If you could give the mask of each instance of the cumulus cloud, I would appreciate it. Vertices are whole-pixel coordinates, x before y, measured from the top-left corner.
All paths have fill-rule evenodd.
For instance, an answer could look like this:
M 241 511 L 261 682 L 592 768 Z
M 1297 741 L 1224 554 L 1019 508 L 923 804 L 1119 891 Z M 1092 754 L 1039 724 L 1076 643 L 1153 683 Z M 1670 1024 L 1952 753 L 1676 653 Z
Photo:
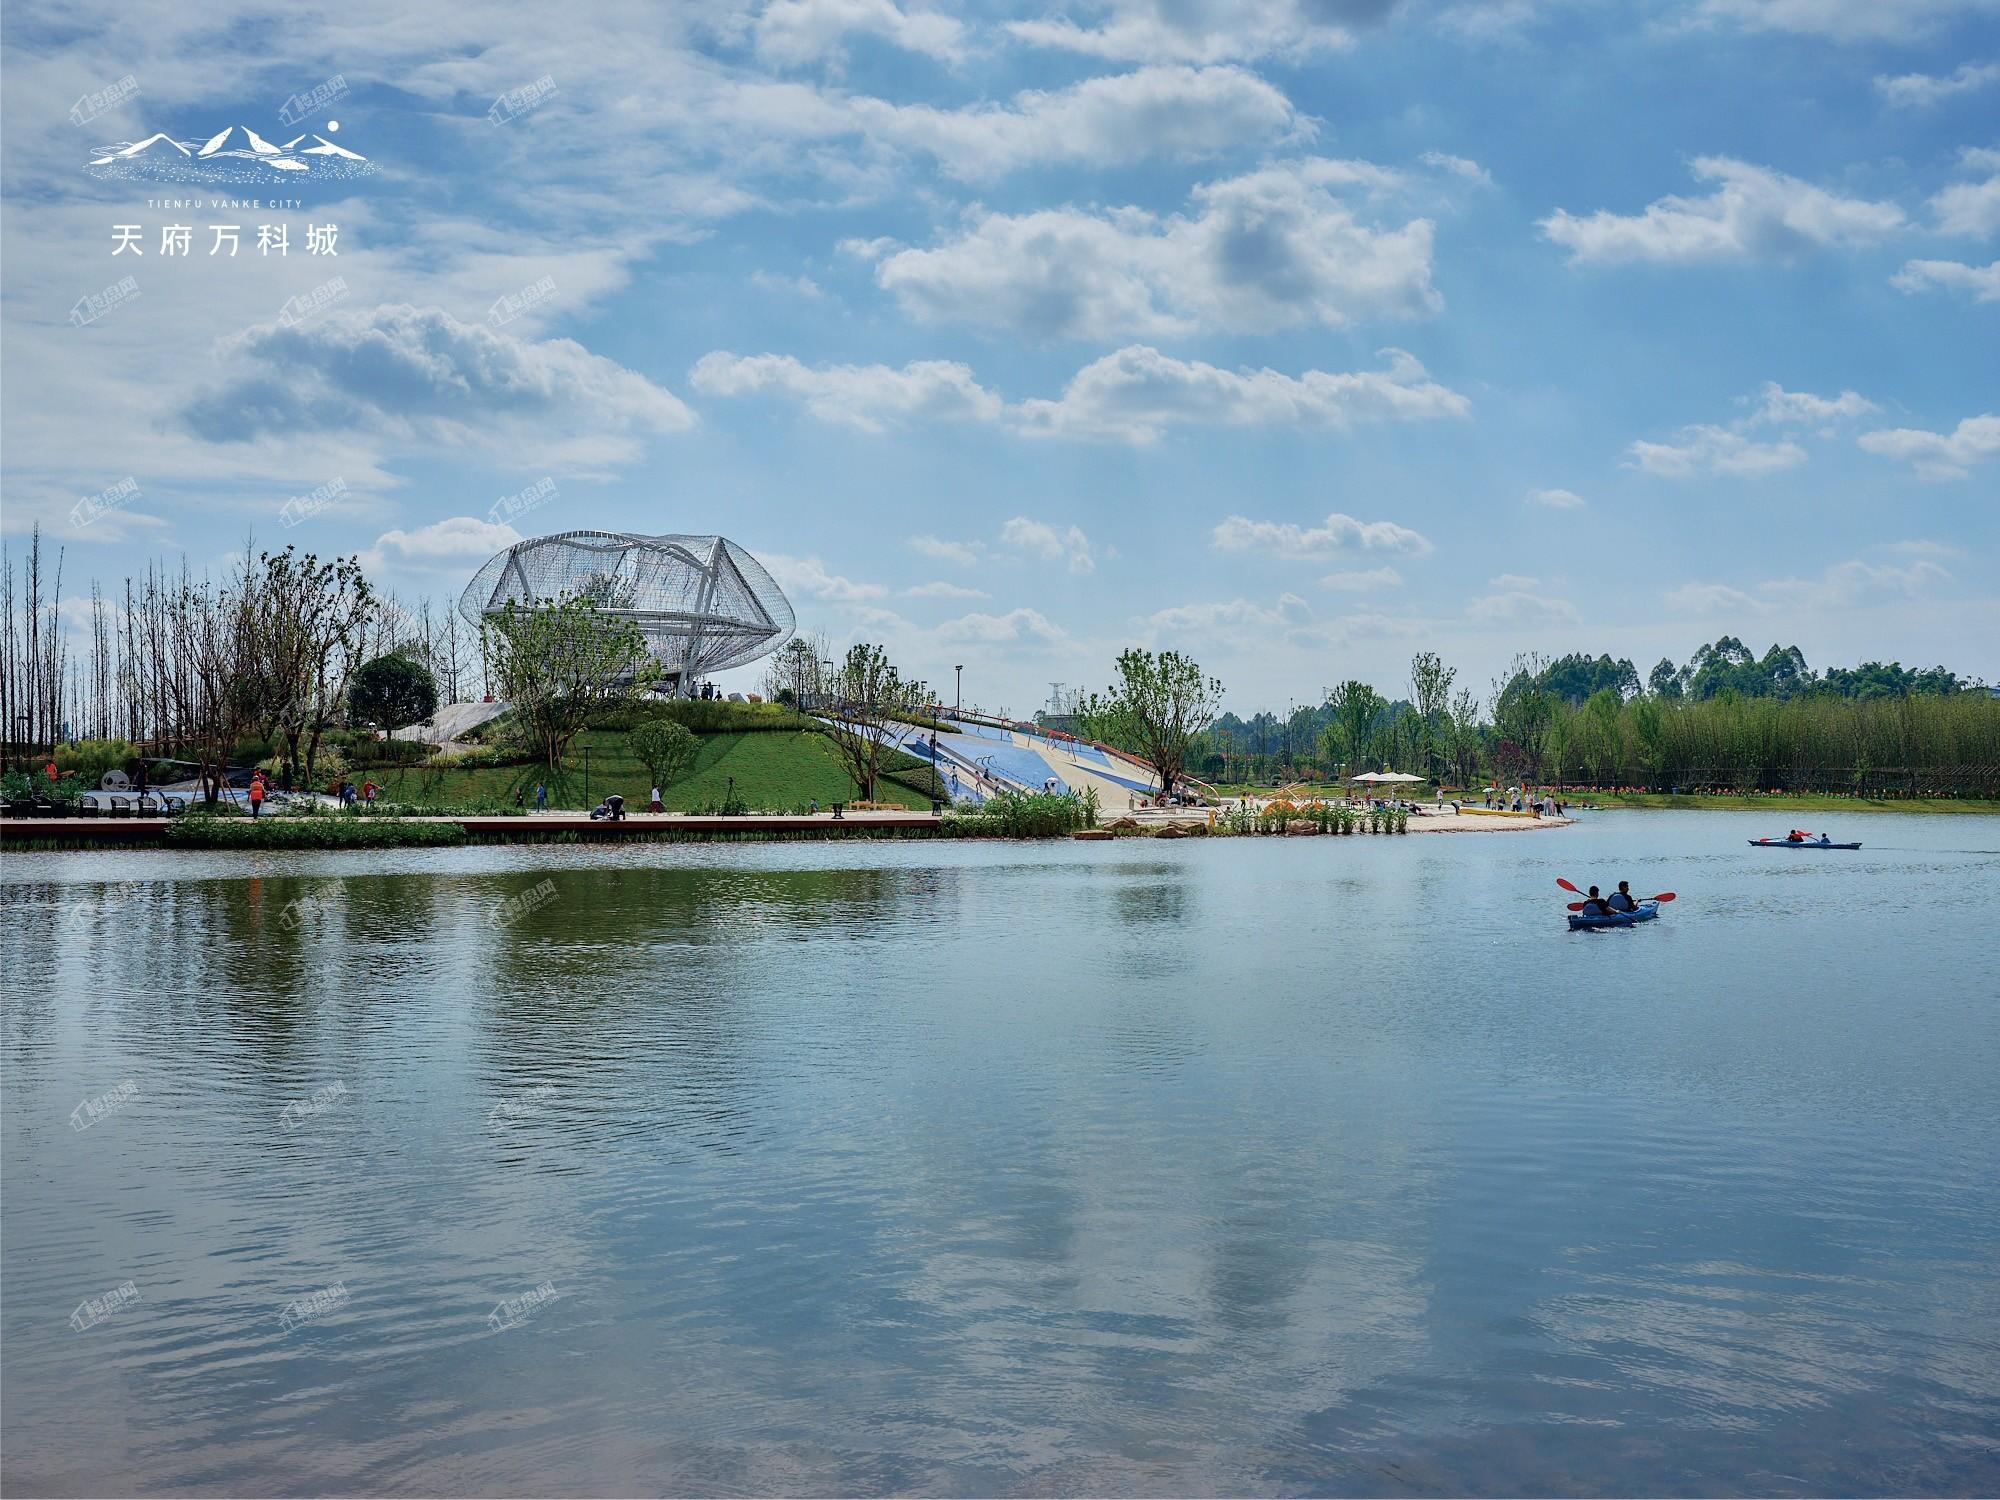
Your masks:
M 454 516 L 412 530 L 392 529 L 379 535 L 372 545 L 358 555 L 366 572 L 429 573 L 464 573 L 523 538 L 511 525 L 468 516 Z
M 1934 196 L 1930 204 L 1938 229 L 1944 233 L 1986 238 L 2000 230 L 2000 151 L 1981 148 L 1967 148 L 1961 152 L 1961 164 L 1965 169 L 1986 171 L 1989 175 L 1978 181 L 1951 184 Z
M 1163 66 L 1085 80 L 1059 90 L 1025 90 L 1008 103 L 948 109 L 855 97 L 844 103 L 853 120 L 871 138 L 932 155 L 947 174 L 967 180 L 988 180 L 1028 166 L 1067 163 L 1109 166 L 1149 158 L 1192 159 L 1247 145 L 1306 136 L 1311 130 L 1281 91 L 1249 71 L 1234 67 Z
M 1546 237 L 1570 250 L 1570 264 L 1644 261 L 1669 264 L 1763 257 L 1792 257 L 1808 250 L 1869 243 L 1897 231 L 1905 218 L 1894 204 L 1844 197 L 1775 171 L 1723 157 L 1701 157 L 1691 165 L 1696 178 L 1720 184 L 1706 197 L 1669 196 L 1656 201 L 1638 215 L 1621 215 L 1603 209 L 1582 218 L 1560 209 L 1538 223 Z
M 1205 363 L 1174 359 L 1149 346 L 1134 345 L 1091 363 L 1071 379 L 1060 399 L 1022 402 L 1018 418 L 1030 433 L 1103 438 L 1138 443 L 1154 441 L 1165 427 L 1178 424 L 1277 425 L 1343 429 L 1357 422 L 1404 421 L 1464 417 L 1471 407 L 1466 398 L 1429 378 L 1424 366 L 1402 350 L 1384 350 L 1388 367 L 1380 371 L 1332 373 L 1310 369 L 1295 378 L 1270 369 L 1229 371 Z
M 1888 429 L 1863 434 L 1858 440 L 1860 448 L 1868 452 L 1913 464 L 1919 477 L 1936 481 L 1967 477 L 1971 466 L 2000 456 L 2000 415 L 1985 414 L 1961 420 L 1951 433 L 1944 434 L 1918 429 Z
M 1296 523 L 1256 520 L 1233 514 L 1212 529 L 1211 544 L 1219 552 L 1258 553 L 1294 560 L 1324 560 L 1355 552 L 1384 552 L 1410 556 L 1426 555 L 1434 549 L 1428 539 L 1414 530 L 1388 520 L 1364 522 L 1342 512 L 1332 512 L 1318 525 L 1302 526 Z
M 1549 595 L 1537 579 L 1509 574 L 1492 579 L 1489 585 L 1495 592 L 1469 600 L 1466 612 L 1470 619 L 1485 623 L 1528 624 L 1575 623 L 1580 619 L 1574 605 L 1567 600 Z
M 1719 616 L 1847 609 L 1879 601 L 1919 597 L 1950 581 L 1952 575 L 1930 556 L 1922 556 L 1905 566 L 1854 559 L 1829 566 L 1817 578 L 1767 580 L 1748 590 L 1717 582 L 1691 582 L 1663 593 L 1664 602 L 1677 614 L 1692 616 Z
M 1948 75 L 1938 76 L 1914 73 L 1897 76 L 1877 76 L 1873 83 L 1888 103 L 1903 107 L 1928 106 L 1955 95 L 1980 89 L 2000 81 L 2000 62 L 1975 64 L 1967 62 Z
M 788 595 L 837 604 L 860 604 L 886 597 L 887 589 L 880 584 L 859 582 L 829 572 L 818 556 L 795 557 L 776 553 L 760 553 L 759 558 Z
M 1054 645 L 1067 640 L 1067 633 L 1033 609 L 1017 608 L 1004 614 L 972 613 L 940 624 L 933 633 L 939 641 L 955 644 L 996 644 L 1014 642 L 1038 642 Z
M 1085 4 L 1061 7 L 1043 18 L 1008 22 L 1007 30 L 1023 42 L 1118 61 L 1192 61 L 1251 60 L 1271 56 L 1299 58 L 1352 46 L 1352 28 L 1380 21 L 1396 8 L 1398 0 L 1110 0 Z M 1088 13 L 1092 24 L 1081 23 L 1066 12 L 1079 7 Z
M 1404 580 L 1395 568 L 1385 566 L 1371 570 L 1339 571 L 1326 575 L 1319 580 L 1321 587 L 1340 592 L 1372 592 L 1401 586 Z
M 462 324 L 441 309 L 400 305 L 351 312 L 329 311 L 296 326 L 262 325 L 223 341 L 219 356 L 231 375 L 221 388 L 197 394 L 180 415 L 188 429 L 210 442 L 233 443 L 269 437 L 360 428 L 407 443 L 483 449 L 535 443 L 539 456 L 578 462 L 632 457 L 640 435 L 679 431 L 694 425 L 694 414 L 672 393 L 569 339 L 517 340 L 480 324 Z
M 1096 565 L 1089 537 L 1076 525 L 1061 527 L 1022 516 L 1016 516 L 1003 523 L 1000 534 L 1000 544 L 1014 550 L 1064 565 L 1071 574 L 1088 574 L 1095 571 Z
M 1286 592 L 1271 605 L 1245 599 L 1192 603 L 1164 608 L 1136 621 L 1146 639 L 1239 649 L 1262 648 L 1281 638 L 1296 644 L 1323 644 L 1328 636 L 1325 627 L 1317 623 L 1310 605 L 1298 595 Z
M 894 421 L 997 421 L 1004 407 L 1001 398 L 981 386 L 965 364 L 942 361 L 916 361 L 897 369 L 882 364 L 807 366 L 791 356 L 770 354 L 745 357 L 719 350 L 704 356 L 691 370 L 690 385 L 702 394 L 724 397 L 773 392 L 799 400 L 818 419 L 875 434 Z
M 1490 184 L 1492 180 L 1487 170 L 1474 160 L 1430 149 L 1420 156 L 1421 162 L 1438 170 L 1483 184 Z
M 1757 396 L 1758 406 L 1747 422 L 1751 425 L 1812 426 L 1825 429 L 1841 421 L 1880 411 L 1880 407 L 1850 389 L 1835 397 L 1823 397 L 1809 393 L 1785 391 L 1778 383 L 1766 381 Z
M 2000 301 L 2000 260 L 1983 267 L 1945 260 L 1911 260 L 1891 279 L 1892 285 L 1908 294 L 1933 289 L 1968 292 L 1979 302 Z
M 1707 21 L 1728 21 L 1753 30 L 1782 31 L 1846 41 L 1908 41 L 1928 34 L 1943 22 L 1959 16 L 1994 10 L 1994 0 L 1701 0 L 1696 16 Z
M 965 29 L 958 20 L 936 11 L 907 9 L 891 0 L 771 0 L 754 22 L 753 43 L 759 59 L 781 67 L 842 59 L 848 36 L 872 36 L 904 50 L 949 62 L 959 61 L 965 53 Z
M 931 323 L 968 322 L 1047 339 L 1181 336 L 1201 331 L 1266 332 L 1307 325 L 1341 327 L 1362 319 L 1428 316 L 1443 304 L 1431 284 L 1433 225 L 1426 218 L 1380 227 L 1363 221 L 1343 192 L 1381 193 L 1398 183 L 1395 174 L 1368 163 L 1315 158 L 1275 165 L 1195 189 L 1189 212 L 1162 218 L 1140 209 L 1053 208 L 1015 215 L 976 211 L 958 234 L 935 247 L 903 249 L 878 257 L 875 278 L 911 316 Z
M 986 591 L 944 581 L 932 581 L 906 588 L 901 591 L 902 597 L 962 600 L 984 599 L 990 597 Z
M 786 276 L 758 270 L 752 272 L 749 278 L 751 284 L 763 291 L 798 296 L 816 300 L 823 298 L 825 294 L 822 288 L 810 278 L 805 276 Z
M 968 567 L 977 564 L 983 556 L 983 544 L 976 542 L 959 542 L 919 533 L 908 539 L 908 545 L 922 555 L 935 560 Z
M 1527 496 L 1528 502 L 1541 506 L 1554 509 L 1573 509 L 1583 507 L 1586 503 L 1583 497 L 1569 490 L 1560 488 L 1532 489 Z
M 1807 463 L 1806 451 L 1788 438 L 1774 442 L 1757 442 L 1730 428 L 1705 424 L 1683 427 L 1673 443 L 1634 442 L 1628 447 L 1629 465 L 1663 477 L 1684 478 L 1707 474 L 1754 478 Z

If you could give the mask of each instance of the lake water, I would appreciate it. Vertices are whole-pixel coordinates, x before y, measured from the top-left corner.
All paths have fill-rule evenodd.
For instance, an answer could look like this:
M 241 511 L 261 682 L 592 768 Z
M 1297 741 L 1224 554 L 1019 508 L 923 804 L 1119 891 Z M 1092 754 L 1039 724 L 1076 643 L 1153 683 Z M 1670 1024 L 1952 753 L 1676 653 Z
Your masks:
M 528 848 L 264 857 L 151 854 L 7 855 L 2 876 L 0 1443 L 9 1493 L 639 1494 L 656 1492 L 1964 1494 L 2000 1491 L 2000 1044 L 2000 819 L 1951 816 L 1836 819 L 1860 853 L 1749 850 L 1786 817 L 1626 812 L 1519 834 L 1026 845 L 932 843 Z M 1555 876 L 1679 892 L 1660 922 L 1616 933 L 1566 932 Z

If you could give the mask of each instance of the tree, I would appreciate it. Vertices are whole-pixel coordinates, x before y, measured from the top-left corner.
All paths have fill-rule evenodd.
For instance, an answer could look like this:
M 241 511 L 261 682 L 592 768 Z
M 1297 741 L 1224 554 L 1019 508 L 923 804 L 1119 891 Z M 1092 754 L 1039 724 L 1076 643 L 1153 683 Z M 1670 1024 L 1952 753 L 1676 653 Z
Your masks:
M 1415 655 L 1411 667 L 1411 696 L 1419 722 L 1416 726 L 1418 764 L 1414 769 L 1427 776 L 1433 769 L 1438 745 L 1447 738 L 1448 705 L 1456 671 L 1445 666 L 1435 653 L 1426 651 Z
M 1545 659 L 1532 653 L 1517 656 L 1508 673 L 1493 684 L 1492 714 L 1496 732 L 1525 758 L 1529 775 L 1539 779 L 1556 712 L 1556 697 L 1540 685 L 1548 668 Z
M 1460 785 L 1469 788 L 1476 773 L 1480 743 L 1478 699 L 1470 689 L 1460 689 L 1450 703 L 1449 728 L 1451 757 Z
M 682 778 L 692 766 L 699 749 L 699 739 L 684 725 L 664 717 L 655 717 L 642 722 L 630 735 L 630 747 L 634 755 L 646 768 L 654 786 L 666 788 Z
M 249 615 L 246 672 L 258 720 L 273 734 L 285 739 L 288 757 L 310 786 L 321 734 L 336 723 L 346 705 L 352 675 L 365 658 L 366 637 L 376 612 L 376 600 L 354 556 L 322 562 L 315 554 L 298 555 L 294 548 L 251 557 L 247 545 L 242 570 L 243 604 Z
M 439 695 L 433 674 L 420 662 L 398 651 L 371 660 L 356 670 L 348 690 L 349 718 L 391 729 L 428 720 L 436 711 Z
M 1356 680 L 1349 680 L 1336 687 L 1328 697 L 1335 723 L 1339 726 L 1344 755 L 1352 775 L 1366 757 L 1371 730 L 1386 704 L 1370 685 Z
M 1648 686 L 1655 697 L 1666 700 L 1677 700 L 1682 696 L 1683 688 L 1682 675 L 1670 658 L 1663 657 L 1649 673 Z
M 885 759 L 919 727 L 911 719 L 930 705 L 929 689 L 922 681 L 904 681 L 881 645 L 855 644 L 829 678 L 815 665 L 814 679 L 800 696 L 815 700 L 827 725 L 827 732 L 861 800 L 872 802 Z
M 559 767 L 564 752 L 595 711 L 626 698 L 658 673 L 636 623 L 602 609 L 588 598 L 569 596 L 527 607 L 510 602 L 492 621 L 489 644 L 496 679 L 552 771 Z
M 1162 795 L 1171 795 L 1184 774 L 1191 741 L 1213 721 L 1223 689 L 1219 679 L 1205 676 L 1196 661 L 1175 651 L 1154 652 L 1136 648 L 1123 651 L 1116 663 L 1118 678 L 1102 695 L 1092 694 L 1079 699 L 1075 721 L 1085 736 L 1122 747 L 1147 762 L 1158 778 Z

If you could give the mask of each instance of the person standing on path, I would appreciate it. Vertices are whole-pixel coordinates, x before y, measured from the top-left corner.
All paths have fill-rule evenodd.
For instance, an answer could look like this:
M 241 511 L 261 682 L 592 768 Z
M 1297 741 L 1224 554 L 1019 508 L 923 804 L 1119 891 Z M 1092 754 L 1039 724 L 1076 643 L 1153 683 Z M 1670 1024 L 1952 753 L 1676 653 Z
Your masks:
M 658 814 L 664 812 L 660 789 L 656 784 L 651 790 L 651 795 L 648 809 L 650 813 Z
M 253 773 L 248 792 L 248 796 L 252 817 L 256 818 L 260 815 L 265 796 L 265 786 L 262 772 Z
M 538 813 L 546 810 L 546 788 L 543 782 L 538 781 L 535 787 L 535 809 Z

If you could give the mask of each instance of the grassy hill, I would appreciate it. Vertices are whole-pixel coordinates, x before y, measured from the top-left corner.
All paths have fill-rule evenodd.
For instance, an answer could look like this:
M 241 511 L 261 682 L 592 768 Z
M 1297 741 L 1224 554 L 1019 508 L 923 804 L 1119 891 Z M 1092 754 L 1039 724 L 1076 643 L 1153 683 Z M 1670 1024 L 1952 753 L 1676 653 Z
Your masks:
M 822 806 L 851 800 L 857 795 L 826 735 L 808 731 L 784 729 L 704 734 L 692 772 L 663 791 L 663 804 L 671 811 L 693 811 L 721 805 L 733 776 L 736 794 L 754 811 L 786 811 L 816 798 Z M 545 776 L 539 764 L 464 769 L 376 768 L 354 776 L 357 783 L 371 776 L 381 787 L 384 800 L 453 808 L 513 810 L 517 793 L 532 807 L 534 785 Z M 547 779 L 549 807 L 587 810 L 612 791 L 622 794 L 631 810 L 645 809 L 651 788 L 646 770 L 629 753 L 629 736 L 624 730 L 586 730 L 573 745 L 563 777 Z M 878 785 L 877 800 L 927 810 L 930 798 L 910 787 L 885 780 Z M 892 758 L 905 770 L 924 764 L 909 757 Z

